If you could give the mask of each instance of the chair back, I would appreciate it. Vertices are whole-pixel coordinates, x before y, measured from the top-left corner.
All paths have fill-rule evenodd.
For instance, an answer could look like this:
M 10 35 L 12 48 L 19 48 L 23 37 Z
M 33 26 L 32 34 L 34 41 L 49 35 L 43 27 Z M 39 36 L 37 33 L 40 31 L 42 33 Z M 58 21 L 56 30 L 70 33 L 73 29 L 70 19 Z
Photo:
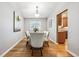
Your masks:
M 48 41 L 49 33 L 48 31 L 44 31 L 45 42 L 46 41 Z
M 31 39 L 31 46 L 35 48 L 41 48 L 43 46 L 44 38 L 44 33 L 30 33 Z
M 30 35 L 29 31 L 26 31 L 25 34 L 28 40 L 30 39 Z

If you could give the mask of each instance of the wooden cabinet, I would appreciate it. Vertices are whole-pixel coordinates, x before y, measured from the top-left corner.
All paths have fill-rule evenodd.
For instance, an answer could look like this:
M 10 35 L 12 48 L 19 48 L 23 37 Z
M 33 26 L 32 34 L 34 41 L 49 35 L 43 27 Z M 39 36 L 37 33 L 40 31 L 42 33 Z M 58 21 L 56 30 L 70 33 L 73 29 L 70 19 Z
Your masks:
M 66 32 L 58 32 L 58 43 L 60 44 L 64 44 L 65 42 L 66 36 Z
M 65 31 L 66 37 L 67 40 L 68 38 L 68 31 Z
M 64 44 L 66 39 L 69 37 L 67 37 L 68 35 L 67 31 L 65 27 L 68 27 L 68 19 L 67 12 L 68 14 L 67 10 L 69 9 L 67 9 L 61 12 L 62 13 L 57 14 L 57 42 L 61 44 Z
M 60 14 L 58 14 L 57 17 L 58 21 L 57 19 L 57 22 L 60 27 L 62 24 L 62 15 Z
M 67 27 L 68 26 L 67 22 L 68 24 L 67 17 L 63 17 L 63 27 Z

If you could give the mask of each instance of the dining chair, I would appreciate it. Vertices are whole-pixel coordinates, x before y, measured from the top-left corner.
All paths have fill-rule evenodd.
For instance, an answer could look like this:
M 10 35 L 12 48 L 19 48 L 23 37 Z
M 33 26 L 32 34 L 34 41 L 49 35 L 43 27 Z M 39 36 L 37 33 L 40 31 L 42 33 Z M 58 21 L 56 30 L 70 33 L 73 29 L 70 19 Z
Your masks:
M 44 31 L 44 41 L 47 45 L 49 48 L 49 32 L 48 31 Z
M 30 33 L 31 38 L 31 42 L 32 52 L 32 57 L 33 55 L 33 50 L 36 49 L 40 49 L 41 53 L 41 57 L 43 55 L 42 52 L 44 39 L 44 33 Z
M 30 35 L 29 31 L 26 31 L 25 34 L 27 40 L 26 44 L 26 48 L 29 43 L 30 45 Z

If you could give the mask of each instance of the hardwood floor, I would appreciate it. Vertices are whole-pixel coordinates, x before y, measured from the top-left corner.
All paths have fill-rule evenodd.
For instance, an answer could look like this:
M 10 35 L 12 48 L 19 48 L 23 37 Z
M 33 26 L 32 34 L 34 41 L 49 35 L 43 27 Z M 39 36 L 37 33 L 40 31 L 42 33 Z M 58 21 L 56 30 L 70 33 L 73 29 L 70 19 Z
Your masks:
M 33 51 L 33 56 L 32 55 L 32 50 L 31 50 L 29 45 L 28 44 L 26 49 L 26 39 L 23 39 L 22 41 L 11 50 L 3 57 L 39 57 L 41 56 L 40 50 L 36 49 Z M 57 44 L 57 45 L 50 41 L 49 42 L 49 48 L 45 42 L 44 46 L 42 50 L 43 56 L 44 57 L 72 57 L 65 49 L 65 45 L 63 44 Z

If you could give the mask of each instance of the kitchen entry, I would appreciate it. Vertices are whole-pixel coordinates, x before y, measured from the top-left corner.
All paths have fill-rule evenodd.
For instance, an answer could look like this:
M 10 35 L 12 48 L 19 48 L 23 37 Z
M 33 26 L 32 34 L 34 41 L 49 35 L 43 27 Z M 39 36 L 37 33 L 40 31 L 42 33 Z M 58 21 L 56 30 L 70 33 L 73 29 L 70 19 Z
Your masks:
M 68 9 L 65 10 L 61 12 L 62 13 L 57 14 L 57 43 L 60 44 L 65 44 L 65 46 L 67 46 L 68 34 Z

